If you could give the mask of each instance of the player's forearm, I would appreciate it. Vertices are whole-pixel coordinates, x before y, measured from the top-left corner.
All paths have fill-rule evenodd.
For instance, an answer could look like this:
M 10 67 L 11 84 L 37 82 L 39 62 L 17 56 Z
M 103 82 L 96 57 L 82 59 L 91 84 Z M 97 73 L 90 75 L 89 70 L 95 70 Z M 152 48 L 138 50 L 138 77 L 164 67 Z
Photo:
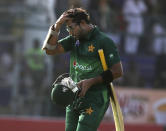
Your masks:
M 105 72 L 103 77 L 103 73 L 100 75 L 93 78 L 91 78 L 89 79 L 92 86 L 93 85 L 101 83 L 105 83 L 108 82 L 108 83 L 113 81 L 113 80 L 118 78 L 122 76 L 123 74 L 122 66 L 120 62 L 116 64 L 111 67 L 112 68 L 108 70 L 110 71 L 105 74 Z
M 54 24 L 53 26 L 53 30 L 58 34 L 51 37 L 50 38 L 48 41 L 48 44 L 53 45 L 57 45 L 58 41 L 58 37 L 60 30 L 55 30 Z
M 113 79 L 116 79 L 122 76 L 123 74 L 123 70 L 121 62 L 120 62 L 116 64 L 111 67 L 111 69 L 110 69 L 113 75 Z
M 89 80 L 91 84 L 92 85 L 99 84 L 103 82 L 102 77 L 100 75 L 95 77 L 89 79 Z
M 49 38 L 51 39 L 48 40 L 48 44 L 53 45 L 59 44 L 58 43 L 58 38 L 61 26 L 60 24 L 55 24 L 52 26 L 52 30 L 56 32 L 58 34 L 56 34 Z
M 63 47 L 58 44 L 58 37 L 61 27 L 69 18 L 68 18 L 66 13 L 64 12 L 56 22 L 53 26 L 51 26 L 49 30 L 46 38 L 43 45 L 42 50 L 45 50 L 47 54 L 52 55 L 62 53 L 64 53 L 64 49 L 62 49 Z
M 59 54 L 64 52 L 64 51 L 63 47 L 59 44 L 58 43 L 58 36 L 60 31 L 61 25 L 61 24 L 56 23 L 56 24 L 51 26 L 49 30 L 46 38 L 42 47 L 42 51 L 43 50 L 45 51 L 47 55 L 54 55 Z
M 48 49 L 49 50 L 53 50 L 58 42 L 58 37 L 60 30 L 60 25 L 56 24 L 54 25 L 52 25 L 49 29 L 48 33 L 45 39 L 42 49 L 44 50 Z

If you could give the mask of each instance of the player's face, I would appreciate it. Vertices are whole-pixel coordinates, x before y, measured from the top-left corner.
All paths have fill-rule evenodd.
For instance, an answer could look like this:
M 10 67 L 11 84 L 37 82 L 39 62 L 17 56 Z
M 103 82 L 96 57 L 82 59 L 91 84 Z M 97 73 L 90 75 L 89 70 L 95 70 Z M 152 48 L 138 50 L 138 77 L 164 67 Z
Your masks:
M 82 33 L 80 32 L 82 32 L 79 24 L 73 23 L 72 20 L 68 20 L 66 23 L 66 29 L 69 33 L 69 34 L 78 39 L 80 38 Z

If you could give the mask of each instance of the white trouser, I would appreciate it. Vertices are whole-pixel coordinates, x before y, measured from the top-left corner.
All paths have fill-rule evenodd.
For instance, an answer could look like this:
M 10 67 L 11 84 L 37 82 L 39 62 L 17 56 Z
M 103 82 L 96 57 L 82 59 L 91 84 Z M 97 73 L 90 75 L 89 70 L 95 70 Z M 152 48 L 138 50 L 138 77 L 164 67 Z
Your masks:
M 154 39 L 153 48 L 155 54 L 161 54 L 162 53 L 166 54 L 166 37 L 159 37 Z
M 127 35 L 125 39 L 125 43 L 124 47 L 125 53 L 130 54 L 136 54 L 138 49 L 139 39 L 139 37 L 138 36 L 128 35 Z

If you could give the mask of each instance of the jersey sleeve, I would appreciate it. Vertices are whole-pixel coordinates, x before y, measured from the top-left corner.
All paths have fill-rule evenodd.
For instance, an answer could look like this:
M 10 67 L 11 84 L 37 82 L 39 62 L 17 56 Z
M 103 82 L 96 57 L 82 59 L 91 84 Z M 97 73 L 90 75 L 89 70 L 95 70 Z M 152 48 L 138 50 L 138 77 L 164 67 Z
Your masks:
M 118 63 L 119 61 L 120 63 L 120 57 L 116 46 L 115 45 L 115 44 L 112 40 L 108 38 L 105 38 L 103 39 L 101 45 L 102 43 L 102 46 L 104 53 L 107 65 L 108 65 L 108 68 L 112 67 L 113 65 Z
M 58 41 L 58 43 L 62 45 L 65 51 L 66 52 L 70 51 L 72 49 L 74 41 L 74 38 L 72 36 L 68 36 Z

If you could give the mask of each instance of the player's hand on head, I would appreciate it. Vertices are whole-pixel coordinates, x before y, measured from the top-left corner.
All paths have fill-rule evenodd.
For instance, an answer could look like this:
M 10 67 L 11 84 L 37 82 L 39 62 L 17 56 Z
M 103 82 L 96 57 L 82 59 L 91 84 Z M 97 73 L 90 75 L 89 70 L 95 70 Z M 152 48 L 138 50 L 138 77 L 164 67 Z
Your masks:
M 68 16 L 68 15 L 65 11 L 58 19 L 56 22 L 56 24 L 58 24 L 63 25 L 66 21 L 70 19 Z
M 82 89 L 81 90 L 79 94 L 79 97 L 84 97 L 88 89 L 92 86 L 92 81 L 91 83 L 90 79 L 83 79 L 85 80 L 81 80 L 81 81 L 77 83 L 78 87 Z

